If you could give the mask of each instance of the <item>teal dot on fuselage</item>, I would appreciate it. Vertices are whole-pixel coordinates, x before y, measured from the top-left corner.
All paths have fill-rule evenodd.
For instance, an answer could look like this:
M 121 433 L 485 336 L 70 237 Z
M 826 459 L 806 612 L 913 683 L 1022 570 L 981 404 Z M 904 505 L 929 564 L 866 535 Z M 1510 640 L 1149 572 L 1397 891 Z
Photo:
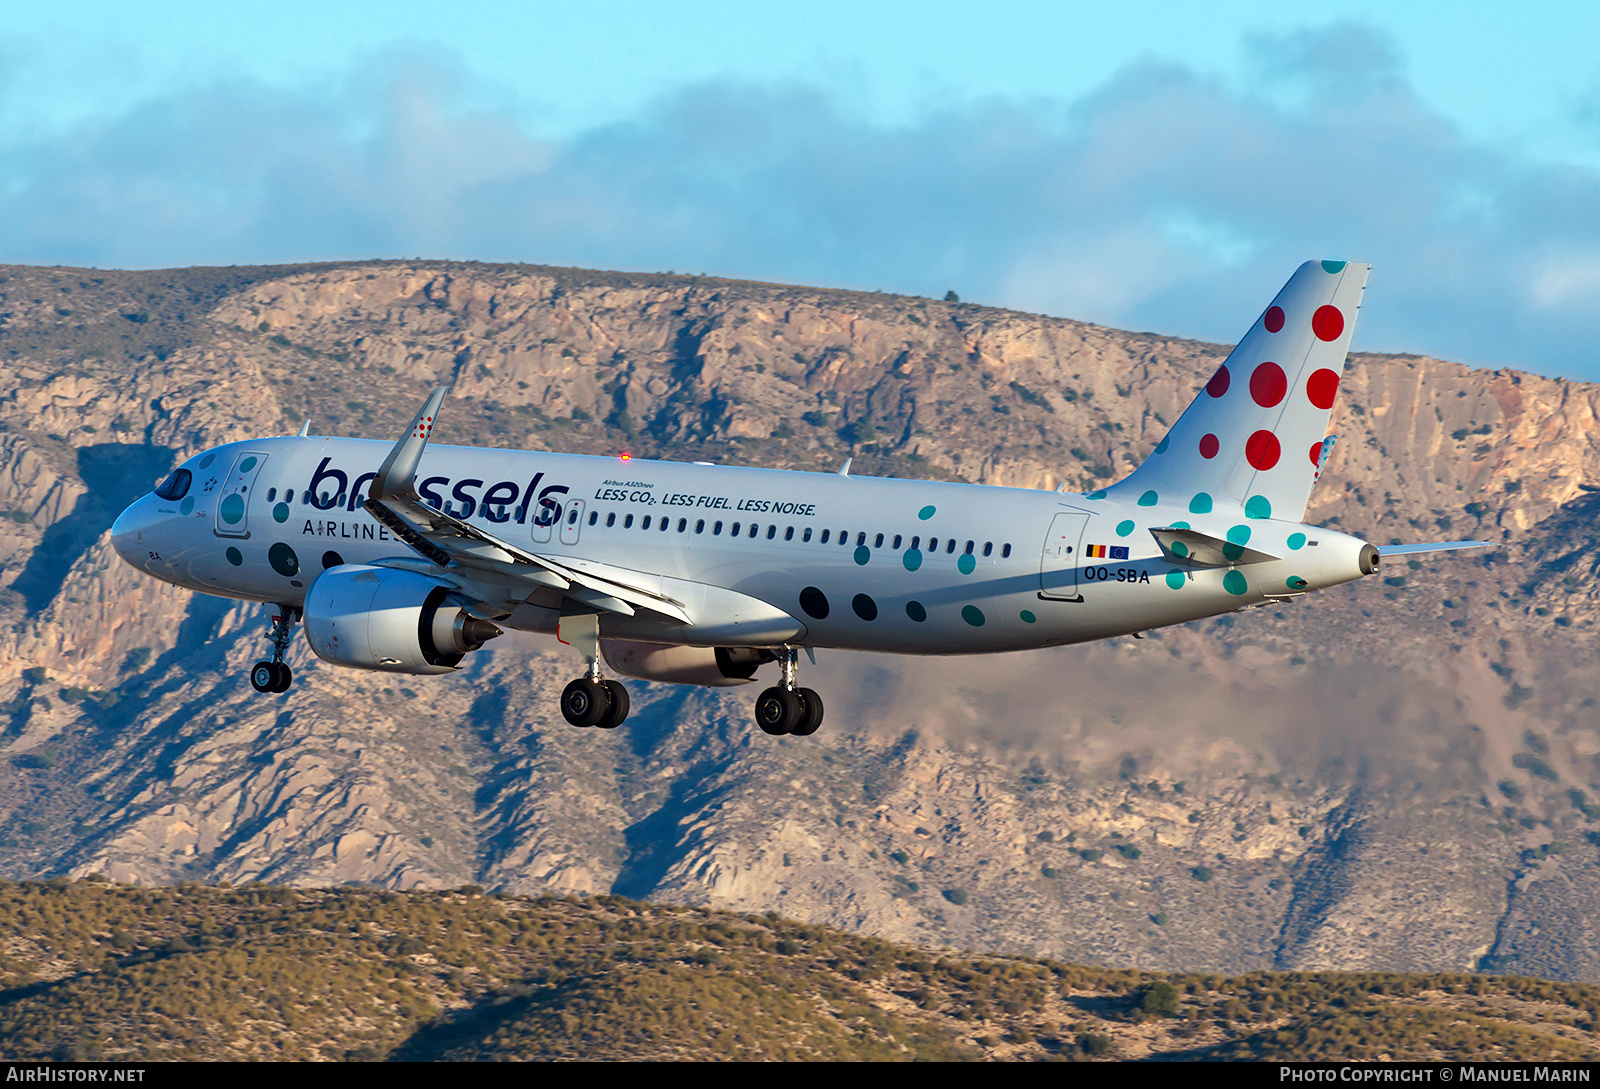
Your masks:
M 1155 449 L 1155 454 L 1161 454 L 1165 453 L 1169 446 L 1170 441 L 1170 437 L 1164 437 Z
M 208 453 L 201 458 L 196 467 L 202 470 L 208 468 L 215 460 L 215 453 Z
M 1342 271 L 1346 266 L 1347 262 L 1343 261 L 1322 260 L 1320 265 L 1324 271 L 1330 274 L 1336 274 Z
M 1086 498 L 1090 500 L 1101 500 L 1105 498 L 1107 493 L 1103 490 L 1098 490 L 1087 495 Z
M 915 622 L 920 623 L 925 622 L 927 618 L 927 613 L 925 607 L 918 601 L 912 600 L 907 602 L 905 607 L 908 617 Z
M 1177 521 L 1172 524 L 1172 528 L 1177 529 L 1187 529 L 1191 528 L 1190 523 L 1183 521 Z
M 237 567 L 242 565 L 243 561 L 243 556 L 239 549 L 235 547 L 230 547 L 226 549 L 225 555 L 228 562 L 232 565 Z
M 251 456 L 244 459 L 239 466 L 239 472 L 242 474 L 247 473 L 254 469 L 257 464 L 257 457 Z
M 925 521 L 931 519 L 936 514 L 936 507 L 933 505 L 927 505 L 920 509 L 918 513 L 919 520 Z
M 1202 514 L 1211 512 L 1213 508 L 1213 499 L 1208 493 L 1200 492 L 1195 495 L 1189 503 L 1188 510 L 1192 513 Z
M 977 627 L 983 626 L 985 622 L 985 617 L 981 610 L 975 606 L 971 605 L 967 605 L 962 608 L 961 613 L 963 620 L 972 626 Z
M 1294 550 L 1298 550 L 1302 548 L 1306 541 L 1306 535 L 1297 531 L 1289 536 L 1286 543 L 1289 549 Z
M 1224 558 L 1230 561 L 1236 561 L 1242 557 L 1244 550 L 1244 546 L 1250 537 L 1251 531 L 1249 527 L 1241 525 L 1237 525 L 1230 528 L 1226 533 L 1227 541 L 1223 548 Z
M 1141 506 L 1155 506 L 1159 501 L 1159 497 L 1157 492 L 1153 490 L 1147 490 L 1137 499 L 1137 504 Z
M 923 556 L 920 549 L 912 548 L 905 551 L 902 556 L 902 562 L 906 570 L 914 572 L 919 569 L 922 564 Z
M 180 504 L 180 514 L 183 516 L 189 516 L 193 511 L 195 503 L 194 498 L 192 496 L 184 498 Z
M 1266 497 L 1258 494 L 1250 497 L 1247 501 L 1245 507 L 1245 514 L 1247 518 L 1264 519 L 1270 518 L 1272 513 L 1271 503 Z
M 1241 596 L 1248 592 L 1248 583 L 1244 574 L 1237 570 L 1231 570 L 1224 576 L 1223 587 L 1227 592 L 1236 596 Z
M 1135 523 L 1131 520 L 1124 520 L 1117 525 L 1115 529 L 1116 534 L 1120 537 L 1125 537 L 1132 533 L 1135 527 Z
M 1286 581 L 1286 585 L 1290 590 L 1297 591 L 1302 591 L 1308 588 L 1309 582 L 1300 576 L 1290 576 Z
M 268 559 L 270 564 L 277 572 L 285 577 L 292 577 L 299 572 L 299 563 L 298 558 L 293 549 L 286 543 L 280 542 L 272 545 L 268 551 Z
M 1166 584 L 1171 588 L 1176 590 L 1183 588 L 1186 581 L 1185 574 L 1180 571 L 1169 571 L 1165 577 Z
M 224 522 L 230 525 L 236 525 L 243 519 L 245 512 L 245 502 L 243 497 L 237 493 L 226 496 L 222 501 L 219 508 L 220 516 Z
M 1025 609 L 1020 611 L 1020 617 L 1025 623 L 1032 624 L 1036 622 L 1037 618 L 1031 611 Z
M 1170 547 L 1173 554 L 1180 558 L 1186 558 L 1189 554 L 1189 549 L 1185 543 L 1181 541 L 1173 541 Z
M 1236 544 L 1243 545 L 1248 543 L 1252 532 L 1251 527 L 1243 525 L 1235 525 L 1227 530 L 1225 539 Z
M 866 565 L 870 559 L 870 551 L 866 545 L 860 545 L 855 549 L 854 556 L 855 562 L 859 565 Z
M 969 553 L 964 553 L 957 559 L 957 567 L 959 572 L 965 575 L 973 573 L 976 566 L 976 560 L 975 556 Z
M 287 521 L 290 515 L 290 506 L 286 503 L 280 502 L 274 506 L 272 513 L 274 520 L 279 523 L 283 523 Z

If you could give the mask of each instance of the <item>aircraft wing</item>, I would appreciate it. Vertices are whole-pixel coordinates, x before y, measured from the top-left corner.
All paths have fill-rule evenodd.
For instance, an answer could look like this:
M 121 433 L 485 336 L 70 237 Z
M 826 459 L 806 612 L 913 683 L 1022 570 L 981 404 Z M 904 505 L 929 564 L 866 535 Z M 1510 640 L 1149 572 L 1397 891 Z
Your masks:
M 693 623 L 681 604 L 636 583 L 631 572 L 608 565 L 585 561 L 581 572 L 572 565 L 528 551 L 423 502 L 415 489 L 415 474 L 445 391 L 442 387 L 431 393 L 406 436 L 399 440 L 379 470 L 363 508 L 406 545 L 439 567 L 455 568 L 469 578 L 476 572 L 499 584 L 509 579 L 526 584 L 530 593 L 541 586 L 557 590 L 573 601 L 602 611 L 631 615 L 641 608 L 684 624 Z

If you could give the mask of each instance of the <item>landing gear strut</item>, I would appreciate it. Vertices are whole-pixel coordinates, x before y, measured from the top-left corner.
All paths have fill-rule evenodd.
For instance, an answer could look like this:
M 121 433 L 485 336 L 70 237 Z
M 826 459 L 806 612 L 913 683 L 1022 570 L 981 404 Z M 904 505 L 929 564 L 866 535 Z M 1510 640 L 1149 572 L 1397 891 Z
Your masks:
M 292 682 L 292 671 L 283 658 L 293 638 L 294 627 L 299 621 L 303 612 L 299 606 L 278 605 L 279 613 L 273 616 L 273 625 L 268 638 L 274 648 L 272 661 L 259 661 L 251 668 L 250 677 L 252 685 L 257 691 L 271 693 L 287 692 Z
M 812 689 L 796 687 L 798 649 L 785 646 L 779 656 L 783 672 L 780 684 L 763 691 L 757 699 L 754 712 L 757 725 L 764 732 L 771 735 L 807 736 L 816 732 L 824 718 L 824 707 L 820 695 Z
M 587 675 L 568 683 L 560 700 L 563 715 L 572 726 L 612 729 L 620 725 L 630 713 L 630 699 L 627 689 L 617 681 L 605 679 L 601 676 L 598 645 L 598 617 L 593 614 L 576 614 L 560 617 L 557 639 L 578 649 L 587 663 Z

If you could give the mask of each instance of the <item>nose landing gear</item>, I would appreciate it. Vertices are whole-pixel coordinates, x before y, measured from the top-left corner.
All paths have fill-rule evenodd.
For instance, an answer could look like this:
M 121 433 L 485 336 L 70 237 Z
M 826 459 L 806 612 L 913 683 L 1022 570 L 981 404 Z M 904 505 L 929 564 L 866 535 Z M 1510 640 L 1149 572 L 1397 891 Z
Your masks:
M 765 733 L 776 736 L 786 735 L 807 736 L 816 732 L 824 718 L 824 706 L 820 695 L 812 689 L 796 687 L 798 650 L 792 647 L 784 647 L 780 656 L 783 674 L 780 684 L 763 691 L 757 699 L 754 712 L 757 725 Z
M 293 638 L 293 630 L 303 614 L 301 608 L 294 606 L 278 605 L 280 612 L 273 616 L 273 625 L 268 638 L 274 649 L 272 661 L 259 661 L 251 668 L 250 677 L 252 685 L 258 692 L 275 693 L 287 692 L 292 683 L 292 671 L 283 658 Z

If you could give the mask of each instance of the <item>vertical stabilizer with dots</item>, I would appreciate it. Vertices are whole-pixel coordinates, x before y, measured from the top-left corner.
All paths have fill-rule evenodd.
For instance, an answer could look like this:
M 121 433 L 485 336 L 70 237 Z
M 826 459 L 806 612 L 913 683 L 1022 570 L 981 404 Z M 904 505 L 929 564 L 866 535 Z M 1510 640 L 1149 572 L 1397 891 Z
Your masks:
M 1246 517 L 1300 521 L 1319 471 L 1328 424 L 1370 266 L 1333 260 L 1302 264 L 1150 456 L 1134 473 L 1106 491 L 1109 495 L 1146 505 L 1178 506 L 1198 515 L 1219 507 L 1243 507 Z

